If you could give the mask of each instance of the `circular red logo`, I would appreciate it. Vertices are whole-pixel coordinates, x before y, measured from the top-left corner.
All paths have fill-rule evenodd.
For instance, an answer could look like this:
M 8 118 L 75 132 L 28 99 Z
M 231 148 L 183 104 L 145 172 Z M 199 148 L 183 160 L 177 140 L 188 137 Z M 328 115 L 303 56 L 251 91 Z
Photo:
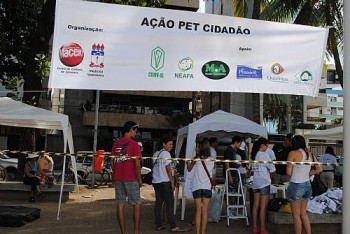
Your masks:
M 84 52 L 80 45 L 76 43 L 71 42 L 62 46 L 59 51 L 59 57 L 61 62 L 66 66 L 73 67 L 79 65 L 82 61 L 84 57 Z
M 276 75 L 278 75 L 284 72 L 284 69 L 281 64 L 277 63 L 276 63 L 272 65 L 271 68 L 271 72 Z

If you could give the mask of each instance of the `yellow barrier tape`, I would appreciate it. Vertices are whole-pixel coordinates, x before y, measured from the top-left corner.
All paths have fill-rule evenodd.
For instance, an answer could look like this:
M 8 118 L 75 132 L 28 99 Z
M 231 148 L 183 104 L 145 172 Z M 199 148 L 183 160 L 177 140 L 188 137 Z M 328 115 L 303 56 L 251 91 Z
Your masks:
M 264 164 L 285 165 L 289 164 L 296 165 L 313 165 L 334 166 L 338 167 L 344 165 L 340 163 L 332 163 L 310 162 L 302 162 L 280 161 L 270 161 L 248 160 L 238 160 L 216 159 L 206 159 L 194 158 L 196 159 L 188 158 L 163 158 L 159 159 L 158 157 L 141 157 L 142 159 L 163 160 L 171 160 L 176 162 L 181 161 L 197 161 L 201 160 L 206 161 L 210 161 L 218 163 L 220 162 L 225 163 L 248 164 L 254 163 L 257 164 Z M 40 151 L 18 151 L 4 150 L 0 150 L 1 153 L 7 153 L 5 152 L 20 154 L 26 154 L 30 153 L 34 154 L 38 154 L 42 153 L 51 156 L 58 156 L 79 157 L 86 157 L 84 156 L 93 157 L 94 154 L 86 154 L 82 153 L 77 154 L 61 153 L 50 152 Z M 107 153 L 103 154 L 100 154 L 112 159 L 116 158 L 121 159 L 141 159 L 137 156 L 129 156 L 125 155 L 121 156 L 111 155 Z M 222 155 L 217 157 L 223 157 Z M 94 155 L 97 156 L 98 154 Z

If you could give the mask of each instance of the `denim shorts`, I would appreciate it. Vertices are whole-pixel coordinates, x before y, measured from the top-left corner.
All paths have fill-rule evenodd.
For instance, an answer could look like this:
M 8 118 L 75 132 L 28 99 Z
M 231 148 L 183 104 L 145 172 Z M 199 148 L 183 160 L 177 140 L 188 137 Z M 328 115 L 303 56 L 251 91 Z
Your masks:
M 266 186 L 262 188 L 258 189 L 253 189 L 253 193 L 259 193 L 261 195 L 270 195 L 270 185 Z
M 299 183 L 289 182 L 289 184 L 286 192 L 286 196 L 289 201 L 308 201 L 310 198 L 312 194 L 312 189 L 310 181 L 306 181 L 308 182 Z
M 207 189 L 199 189 L 192 192 L 192 194 L 194 199 L 205 198 L 211 198 L 212 196 L 212 191 Z

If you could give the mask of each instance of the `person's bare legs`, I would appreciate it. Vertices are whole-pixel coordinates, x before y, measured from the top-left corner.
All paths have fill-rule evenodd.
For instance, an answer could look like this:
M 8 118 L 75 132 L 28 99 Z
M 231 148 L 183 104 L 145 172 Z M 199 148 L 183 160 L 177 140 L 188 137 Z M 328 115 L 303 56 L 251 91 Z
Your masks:
M 260 212 L 259 216 L 260 220 L 260 230 L 263 231 L 261 230 L 266 230 L 266 210 L 269 199 L 269 195 L 261 195 L 260 198 Z
M 258 227 L 257 219 L 258 217 L 260 202 L 260 196 L 259 191 L 258 193 L 254 193 L 254 197 L 253 214 L 253 226 L 254 228 Z
M 126 234 L 125 216 L 125 204 L 121 203 L 117 203 L 117 217 L 119 224 L 121 232 L 121 234 Z
M 209 206 L 210 198 L 202 198 L 201 216 L 201 234 L 205 234 L 206 232 L 207 223 L 208 219 L 208 210 Z
M 133 211 L 134 227 L 134 234 L 138 234 L 140 233 L 140 229 L 141 213 L 141 206 L 139 203 L 138 205 L 134 205 L 133 207 Z
M 306 234 L 311 234 L 311 226 L 309 218 L 306 211 L 307 205 L 307 201 L 301 201 L 301 205 L 300 212 L 302 224 L 306 232 Z
M 294 226 L 295 232 L 295 234 L 301 234 L 302 230 L 301 213 L 300 214 L 301 205 L 301 201 L 292 201 L 294 202 L 290 202 L 292 213 Z
M 195 222 L 196 230 L 196 234 L 200 234 L 201 232 L 200 233 L 201 223 L 201 219 L 202 205 L 201 198 L 196 198 L 198 199 L 194 199 L 195 207 Z

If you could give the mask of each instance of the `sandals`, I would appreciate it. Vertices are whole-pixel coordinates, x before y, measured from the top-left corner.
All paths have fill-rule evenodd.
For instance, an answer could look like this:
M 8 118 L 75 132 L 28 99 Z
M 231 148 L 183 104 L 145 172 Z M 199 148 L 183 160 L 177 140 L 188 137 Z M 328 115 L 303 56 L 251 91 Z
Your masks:
M 161 227 L 157 227 L 156 230 L 159 231 L 164 230 L 166 228 L 162 226 Z

